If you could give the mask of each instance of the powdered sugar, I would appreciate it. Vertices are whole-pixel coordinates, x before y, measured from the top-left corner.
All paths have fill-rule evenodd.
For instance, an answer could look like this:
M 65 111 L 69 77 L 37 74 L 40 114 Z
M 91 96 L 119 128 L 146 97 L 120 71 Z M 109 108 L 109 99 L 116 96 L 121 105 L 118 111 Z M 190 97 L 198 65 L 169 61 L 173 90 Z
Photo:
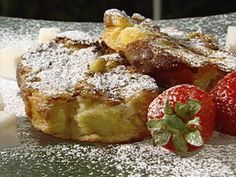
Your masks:
M 100 145 L 74 142 L 74 143 L 50 137 L 32 128 L 26 117 L 20 117 L 24 116 L 23 103 L 18 94 L 19 90 L 15 81 L 8 80 L 0 78 L 0 92 L 3 96 L 5 107 L 8 112 L 15 112 L 18 116 L 18 131 L 21 143 L 18 147 L 0 150 L 0 176 L 13 176 L 17 174 L 19 176 L 131 176 L 188 176 L 192 177 L 209 176 L 236 176 L 236 167 L 235 155 L 236 149 L 236 138 L 215 132 L 213 137 L 209 143 L 205 145 L 201 151 L 186 157 L 182 157 L 174 154 L 162 148 L 154 147 L 150 140 L 128 144 L 108 145 Z
M 228 176 L 235 176 L 236 172 L 235 149 L 236 149 L 235 138 L 215 132 L 212 139 L 201 151 L 194 154 L 190 154 L 186 157 L 179 156 L 164 149 L 165 148 L 153 147 L 151 140 L 148 140 L 129 144 L 107 145 L 102 146 L 100 145 L 64 141 L 47 136 L 31 128 L 29 122 L 22 118 L 18 121 L 19 125 L 21 145 L 15 148 L 0 150 L 0 168 L 1 166 L 0 176 L 11 176 L 14 174 L 30 176 L 106 176 L 128 176 L 132 177 L 137 176 L 188 176 L 192 177 L 209 176 L 217 176 L 221 177 Z M 25 170 L 26 168 L 31 170 Z
M 49 43 L 37 44 L 27 52 L 23 56 L 22 64 L 26 67 L 33 68 L 26 80 L 27 87 L 38 89 L 44 93 L 49 95 L 53 95 L 69 91 L 72 92 L 76 85 L 80 81 L 86 81 L 95 86 L 95 90 L 102 91 L 109 95 L 110 97 L 121 98 L 125 98 L 133 95 L 141 90 L 156 90 L 157 86 L 154 79 L 148 76 L 135 73 L 130 73 L 125 66 L 119 66 L 108 72 L 92 75 L 89 67 L 93 60 L 97 58 L 99 55 L 95 47 L 90 47 L 78 50 L 73 52 L 61 44 L 53 43 Z M 103 55 L 100 57 L 106 60 L 122 61 L 122 57 L 117 54 Z
M 155 80 L 146 75 L 144 75 L 136 73 L 129 73 L 124 65 L 121 65 L 112 70 L 102 74 L 99 73 L 94 75 L 94 77 L 89 78 L 87 81 L 92 84 L 95 85 L 96 88 L 115 97 L 119 97 L 124 98 L 134 95 L 134 93 L 136 93 L 141 90 L 153 90 L 157 89 L 157 87 L 155 83 Z
M 85 33 L 85 32 L 74 30 L 76 31 L 66 31 L 61 33 L 57 35 L 57 38 L 65 38 L 75 42 L 79 42 L 83 44 L 89 44 L 87 45 L 98 42 L 99 38 L 95 38 L 95 37 L 90 35 L 89 33 Z
M 179 38 L 183 38 L 184 34 L 185 34 L 184 31 L 181 31 L 175 27 L 168 27 L 164 28 L 161 28 L 161 32 L 165 33 L 172 37 Z
M 122 12 L 117 9 L 108 9 L 110 10 L 106 10 L 104 14 L 104 16 L 108 15 L 109 16 L 110 15 L 116 17 L 128 17 L 125 11 L 122 11 Z
M 98 55 L 94 52 L 95 48 L 93 47 L 88 48 L 79 50 L 80 51 L 72 52 L 61 44 L 51 43 L 47 43 L 45 44 L 38 44 L 31 50 L 24 54 L 23 58 L 25 59 L 23 63 L 25 67 L 26 66 L 33 68 L 33 70 L 27 80 L 28 87 L 30 87 L 41 90 L 43 92 L 49 94 L 56 94 L 65 92 L 67 89 L 72 90 L 74 87 L 77 81 L 82 81 L 80 80 L 86 79 L 86 72 L 88 72 L 88 66 L 92 59 Z M 35 78 L 40 78 L 40 81 L 34 83 Z
M 220 70 L 227 72 L 231 72 L 235 70 L 236 70 L 236 55 L 225 50 L 213 50 L 207 47 L 205 43 L 198 39 L 193 39 L 189 40 L 185 39 L 181 39 L 173 37 L 169 39 L 173 42 L 174 47 L 171 45 L 167 45 L 164 43 L 158 41 L 158 40 L 149 42 L 149 45 L 152 50 L 157 56 L 158 57 L 168 57 L 173 58 L 173 62 L 177 61 L 181 63 L 184 63 L 191 67 L 197 67 L 195 68 L 202 67 L 208 65 L 213 65 L 218 66 Z M 161 66 L 157 65 L 156 67 L 162 67 L 161 62 L 160 65 Z
M 109 61 L 110 60 L 120 62 L 124 62 L 125 59 L 122 57 L 117 53 L 112 53 L 114 54 L 108 54 L 100 56 L 99 58 L 106 60 L 104 61 Z
M 221 51 L 218 51 L 208 56 L 212 57 L 211 58 L 211 63 L 214 64 L 218 65 L 221 69 L 227 72 L 231 72 L 236 70 L 236 55 L 232 53 L 229 53 Z
M 17 117 L 18 116 L 24 116 L 26 115 L 24 109 L 24 105 L 22 100 L 20 96 L 20 91 L 16 82 L 17 81 L 4 79 L 0 77 L 0 95 L 2 96 L 2 100 L 4 104 L 4 110 L 7 112 L 11 113 L 15 113 Z
M 227 48 L 222 47 L 218 50 L 213 50 L 209 49 L 203 41 L 197 38 L 194 38 L 189 40 L 185 39 L 185 32 L 181 31 L 174 27 L 169 27 L 161 29 L 161 32 L 167 33 L 174 41 L 175 39 L 177 43 L 183 45 L 181 46 L 185 46 L 185 48 L 190 49 L 189 51 L 183 50 L 183 48 L 179 46 L 178 48 L 164 49 L 165 50 L 176 57 L 182 59 L 182 62 L 184 62 L 192 67 L 198 67 L 206 65 L 215 65 L 219 67 L 222 71 L 229 72 L 236 70 L 236 55 L 233 53 L 229 52 Z M 157 47 L 157 48 L 162 46 L 160 45 L 156 45 L 158 44 L 154 43 L 153 48 Z M 195 51 L 199 52 L 197 54 L 191 51 Z

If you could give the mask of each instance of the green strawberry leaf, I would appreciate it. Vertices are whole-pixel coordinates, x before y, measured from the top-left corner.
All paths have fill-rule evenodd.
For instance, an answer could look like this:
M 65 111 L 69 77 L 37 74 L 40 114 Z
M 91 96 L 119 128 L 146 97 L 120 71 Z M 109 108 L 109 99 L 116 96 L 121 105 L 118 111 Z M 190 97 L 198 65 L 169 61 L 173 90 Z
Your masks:
M 162 146 L 167 144 L 171 136 L 171 133 L 167 130 L 163 130 L 159 131 L 154 131 L 153 134 L 153 140 L 155 145 Z
M 188 143 L 194 146 L 201 146 L 205 143 L 204 142 L 202 138 L 201 134 L 199 130 L 198 130 L 185 134 L 185 138 Z
M 174 114 L 174 112 L 171 106 L 170 105 L 168 100 L 166 98 L 164 106 L 164 112 L 166 115 L 170 115 Z
M 176 113 L 179 117 L 183 118 L 183 120 L 187 121 L 192 118 L 191 117 L 199 112 L 201 108 L 200 102 L 197 100 L 192 99 L 188 99 L 186 104 L 180 103 L 182 102 L 177 102 L 176 105 Z
M 159 130 L 163 127 L 163 123 L 164 123 L 162 119 L 152 119 L 148 121 L 147 124 L 149 129 L 155 129 Z
M 159 120 L 149 120 L 147 124 L 150 129 L 154 129 L 152 134 L 153 138 L 155 144 L 162 146 L 168 143 L 169 140 L 172 136 L 172 140 L 175 147 L 176 151 L 187 152 L 188 150 L 188 143 L 195 146 L 202 146 L 204 143 L 199 130 L 201 129 L 200 121 L 200 117 L 194 117 L 194 115 L 198 113 L 201 109 L 201 105 L 199 101 L 194 99 L 188 99 L 186 104 L 181 103 L 177 101 L 175 109 L 172 108 L 167 99 L 166 98 L 164 106 L 164 117 Z
M 189 117 L 190 117 L 189 114 L 189 108 L 187 104 L 184 104 L 180 102 L 177 102 L 176 105 L 176 115 L 180 116 L 178 117 L 184 118 L 182 119 L 188 121 Z
M 177 132 L 184 130 L 186 127 L 186 126 L 182 120 L 178 117 L 175 115 L 165 115 L 163 121 L 164 119 L 164 121 L 167 126 L 167 127 L 170 131 Z
M 187 104 L 189 109 L 189 113 L 191 117 L 192 116 L 198 113 L 201 109 L 201 105 L 199 101 L 194 99 L 188 99 Z
M 195 118 L 189 121 L 188 124 L 189 126 L 194 125 L 198 127 L 199 128 L 201 128 L 200 121 L 200 117 L 195 117 Z
M 173 133 L 173 143 L 176 150 L 182 152 L 187 152 L 188 149 L 186 141 L 183 136 L 183 135 L 179 133 L 175 133 L 174 135 Z

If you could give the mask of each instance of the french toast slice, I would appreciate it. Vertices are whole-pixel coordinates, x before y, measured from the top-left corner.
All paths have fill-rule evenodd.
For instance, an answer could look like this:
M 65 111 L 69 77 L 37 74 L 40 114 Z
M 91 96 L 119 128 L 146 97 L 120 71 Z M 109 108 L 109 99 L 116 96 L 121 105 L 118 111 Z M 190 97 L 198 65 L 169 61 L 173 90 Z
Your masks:
M 147 19 L 137 14 L 130 17 L 127 14 L 116 9 L 105 11 L 104 18 L 104 28 L 103 39 L 107 45 L 124 56 L 130 64 L 136 68 L 138 72 L 144 73 L 154 77 L 158 85 L 164 88 L 168 88 L 172 86 L 184 83 L 193 84 L 207 91 L 213 87 L 217 81 L 230 72 L 236 70 L 236 55 L 227 51 L 219 46 L 213 36 L 197 32 L 183 33 L 177 36 L 170 31 L 160 29 L 154 21 Z
M 79 32 L 70 32 L 74 35 L 65 35 L 57 37 L 53 42 L 47 43 L 37 44 L 25 53 L 19 66 L 17 71 L 18 82 L 25 105 L 26 112 L 33 126 L 37 129 L 47 134 L 65 139 L 69 139 L 81 141 L 108 143 L 115 143 L 128 142 L 136 140 L 141 140 L 149 135 L 146 125 L 147 110 L 150 103 L 158 94 L 158 88 L 154 79 L 147 75 L 137 73 L 133 67 L 128 65 L 124 58 L 117 53 L 111 53 L 101 42 L 87 39 L 79 40 L 73 36 Z

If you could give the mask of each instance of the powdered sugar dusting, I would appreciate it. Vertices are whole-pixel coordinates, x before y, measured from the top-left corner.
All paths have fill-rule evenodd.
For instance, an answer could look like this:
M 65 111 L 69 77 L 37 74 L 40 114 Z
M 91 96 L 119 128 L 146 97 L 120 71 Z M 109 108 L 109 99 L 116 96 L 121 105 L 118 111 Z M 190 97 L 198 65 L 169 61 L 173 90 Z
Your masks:
M 4 111 L 11 113 L 15 113 L 17 117 L 18 116 L 25 116 L 26 114 L 24 110 L 24 105 L 22 100 L 21 99 L 20 95 L 20 91 L 16 82 L 17 81 L 12 80 L 8 80 L 0 77 L 0 95 L 1 95 L 4 106 Z
M 97 89 L 101 90 L 106 93 L 109 93 L 115 97 L 119 97 L 124 98 L 131 96 L 138 92 L 138 91 L 146 89 L 147 90 L 153 90 L 157 89 L 157 87 L 155 83 L 155 80 L 146 75 L 144 75 L 136 73 L 129 73 L 124 65 L 120 65 L 114 69 L 105 73 L 101 74 L 102 73 L 95 74 L 94 77 L 89 78 L 87 81 L 95 86 Z
M 204 56 L 200 55 L 194 53 L 189 50 L 186 50 L 182 47 L 178 45 L 177 47 L 173 48 L 169 46 L 163 45 L 161 44 L 163 43 L 158 43 L 158 44 L 154 41 L 155 42 L 150 42 L 149 45 L 150 45 L 153 52 L 158 55 L 166 55 L 167 58 L 168 56 L 168 55 L 174 58 L 179 60 L 179 61 L 187 64 L 193 67 L 200 67 L 206 65 L 204 64 L 208 64 L 208 58 Z M 161 67 L 162 65 L 158 66 L 156 67 Z M 166 62 L 165 60 L 164 62 Z M 164 51 L 166 52 L 163 52 Z
M 43 44 L 38 44 L 33 48 L 23 55 L 24 60 L 23 61 L 24 66 L 27 66 L 33 69 L 26 81 L 27 81 L 28 86 L 42 91 L 47 94 L 56 94 L 65 92 L 67 89 L 72 90 L 75 86 L 77 82 L 86 79 L 86 72 L 88 72 L 89 62 L 90 64 L 91 60 L 97 56 L 97 54 L 94 47 L 90 47 L 85 49 L 82 49 L 78 51 L 72 52 L 61 44 L 51 43 L 47 43 Z M 34 83 L 35 78 L 40 78 L 40 81 Z
M 236 163 L 235 159 L 236 139 L 232 137 L 220 134 L 215 132 L 211 141 L 199 152 L 184 157 L 176 155 L 162 148 L 152 146 L 151 140 L 147 140 L 130 144 L 108 145 L 101 145 L 71 142 L 59 140 L 45 135 L 32 129 L 27 121 L 23 118 L 19 119 L 20 127 L 20 133 L 21 145 L 15 148 L 1 150 L 0 153 L 1 168 L 0 175 L 7 176 L 13 174 L 31 176 L 32 174 L 38 176 L 127 176 L 131 177 L 136 176 L 188 176 L 192 177 L 211 176 L 217 176 L 221 177 L 228 176 L 235 176 L 236 172 L 235 167 Z M 26 168 L 31 170 L 25 170 Z
M 74 31 L 66 31 L 61 33 L 57 35 L 57 38 L 65 38 L 73 41 L 82 43 L 83 44 L 89 44 L 87 45 L 98 42 L 99 38 L 97 37 L 92 36 L 88 33 L 87 33 L 80 31 L 76 30 Z
M 171 44 L 167 45 L 160 40 L 160 41 L 157 40 L 149 42 L 150 47 L 154 53 L 158 56 L 161 56 L 173 58 L 179 62 L 184 63 L 191 67 L 202 67 L 208 65 L 213 65 L 218 66 L 220 70 L 227 72 L 231 72 L 236 70 L 236 55 L 233 53 L 228 52 L 227 50 L 223 49 L 214 50 L 206 46 L 206 45 L 202 40 L 198 39 L 186 39 L 188 38 L 182 36 L 180 40 L 179 35 L 175 35 L 175 33 L 170 33 L 171 35 L 167 38 L 174 46 L 174 48 Z M 161 66 L 157 66 L 155 67 L 160 67 L 164 65 L 159 65 Z
M 165 33 L 172 37 L 179 38 L 183 38 L 185 33 L 183 32 L 185 31 L 181 31 L 175 27 L 168 27 L 164 28 L 161 28 L 161 32 Z
M 119 55 L 121 54 L 115 53 L 111 54 L 108 54 L 100 56 L 99 58 L 106 60 L 104 61 L 109 61 L 110 60 L 120 62 L 124 62 L 125 59 L 124 58 Z
M 128 17 L 125 11 L 122 11 L 122 12 L 117 9 L 110 9 L 105 11 L 104 16 L 109 15 L 117 17 Z
M 74 51 L 74 52 L 60 44 L 55 43 L 49 43 L 37 44 L 23 55 L 23 59 L 22 63 L 24 66 L 32 68 L 32 71 L 26 79 L 26 86 L 35 89 L 37 89 L 49 95 L 54 95 L 67 92 L 68 91 L 73 92 L 76 85 L 79 81 L 86 81 L 91 84 L 94 85 L 96 90 L 104 92 L 112 98 L 126 98 L 133 95 L 141 90 L 156 90 L 157 86 L 154 79 L 148 76 L 135 73 L 130 73 L 125 66 L 119 66 L 107 72 L 93 75 L 90 70 L 89 67 L 94 59 L 99 56 L 99 55 L 95 47 L 90 47 Z M 100 57 L 106 60 L 122 61 L 122 57 L 117 54 L 103 55 Z
M 236 70 L 236 55 L 232 53 L 228 52 L 218 51 L 208 56 L 211 58 L 211 63 L 215 63 L 216 64 L 223 70 L 227 72 L 231 72 Z
M 57 139 L 46 135 L 32 128 L 30 123 L 24 115 L 23 110 L 24 105 L 18 94 L 19 90 L 15 81 L 8 80 L 0 78 L 0 93 L 3 97 L 6 110 L 10 112 L 17 112 L 18 132 L 20 140 L 20 145 L 14 148 L 6 149 L 0 149 L 0 176 L 90 176 L 145 176 L 181 176 L 200 177 L 205 176 L 232 177 L 236 175 L 236 163 L 235 159 L 236 153 L 236 138 L 215 132 L 213 138 L 204 147 L 201 151 L 195 153 L 185 157 L 176 155 L 162 148 L 154 147 L 151 140 L 147 139 L 145 141 L 127 144 L 107 145 L 102 145 L 74 142 Z
M 236 70 L 236 57 L 235 53 L 229 52 L 228 49 L 221 46 L 218 46 L 222 49 L 216 50 L 212 50 L 206 46 L 206 44 L 201 40 L 197 38 L 190 39 L 186 39 L 186 33 L 180 30 L 175 27 L 169 27 L 165 28 L 162 28 L 161 31 L 167 34 L 174 40 L 179 44 L 186 47 L 184 48 L 190 49 L 189 51 L 183 50 L 183 48 L 179 46 L 178 48 L 172 48 L 169 50 L 165 50 L 167 51 L 175 56 L 175 57 L 180 58 L 182 57 L 183 62 L 193 67 L 197 67 L 207 65 L 209 64 L 218 66 L 221 70 L 227 72 L 231 72 Z M 199 52 L 197 54 L 192 52 L 192 51 L 196 50 Z M 161 45 L 156 46 L 161 48 Z M 197 30 L 201 33 L 202 31 Z M 154 47 L 155 49 L 155 45 L 154 43 Z

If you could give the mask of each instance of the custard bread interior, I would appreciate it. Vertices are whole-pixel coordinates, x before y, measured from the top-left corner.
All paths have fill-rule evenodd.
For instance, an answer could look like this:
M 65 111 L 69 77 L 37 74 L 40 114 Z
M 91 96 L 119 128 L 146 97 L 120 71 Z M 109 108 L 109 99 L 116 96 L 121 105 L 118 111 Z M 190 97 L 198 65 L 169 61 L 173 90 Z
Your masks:
M 124 58 L 117 53 L 112 53 L 99 40 L 92 38 L 90 41 L 86 35 L 86 40 L 81 40 L 81 32 L 72 31 L 68 33 L 61 35 L 51 43 L 45 43 L 37 44 L 25 53 L 21 62 L 18 68 L 18 81 L 25 104 L 25 109 L 30 120 L 35 128 L 47 134 L 57 137 L 74 140 L 107 143 L 116 143 L 133 141 L 142 139 L 149 135 L 146 125 L 147 110 L 150 103 L 158 94 L 158 88 L 154 79 L 147 75 L 137 73 L 133 67 L 128 65 Z

